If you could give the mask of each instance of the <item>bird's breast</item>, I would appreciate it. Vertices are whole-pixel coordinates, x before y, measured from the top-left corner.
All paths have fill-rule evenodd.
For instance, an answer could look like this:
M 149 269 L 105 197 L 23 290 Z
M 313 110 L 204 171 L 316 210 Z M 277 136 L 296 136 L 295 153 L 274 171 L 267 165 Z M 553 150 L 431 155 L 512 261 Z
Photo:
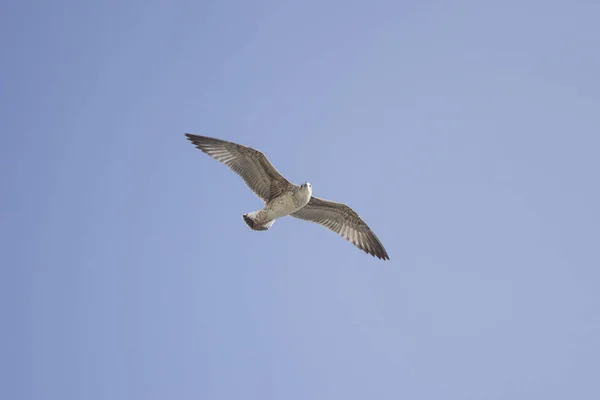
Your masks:
M 269 217 L 273 219 L 288 215 L 304 207 L 309 201 L 311 196 L 303 191 L 299 191 L 295 193 L 286 193 L 272 200 L 267 206 Z

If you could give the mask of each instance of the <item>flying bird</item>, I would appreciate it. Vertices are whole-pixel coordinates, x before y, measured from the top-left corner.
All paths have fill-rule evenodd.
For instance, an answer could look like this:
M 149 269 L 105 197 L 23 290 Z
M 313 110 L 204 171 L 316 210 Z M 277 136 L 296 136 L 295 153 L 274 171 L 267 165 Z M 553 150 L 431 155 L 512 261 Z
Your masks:
M 353 209 L 344 204 L 312 196 L 312 185 L 308 182 L 298 185 L 291 183 L 280 174 L 262 152 L 246 146 L 219 139 L 187 133 L 184 135 L 199 149 L 218 161 L 226 165 L 242 178 L 251 190 L 264 201 L 264 208 L 253 212 L 243 214 L 243 219 L 252 230 L 259 231 L 265 231 L 271 228 L 276 219 L 289 215 L 293 217 L 319 224 L 338 234 L 368 254 L 383 260 L 389 260 L 388 254 L 375 234 Z

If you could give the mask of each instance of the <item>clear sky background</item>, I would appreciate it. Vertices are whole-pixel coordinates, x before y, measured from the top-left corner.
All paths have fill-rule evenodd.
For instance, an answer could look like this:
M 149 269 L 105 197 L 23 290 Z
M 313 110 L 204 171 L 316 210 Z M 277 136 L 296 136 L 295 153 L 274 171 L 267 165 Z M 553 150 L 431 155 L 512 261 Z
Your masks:
M 0 399 L 460 399 L 600 399 L 600 212 L 600 3 L 593 1 L 211 1 L 161 2 L 152 0 L 123 2 L 38 1 L 4 2 L 0 8 L 1 76 L 0 251 Z M 293 182 L 311 181 L 316 196 L 344 202 L 355 208 L 381 239 L 392 260 L 386 263 L 369 256 L 325 228 L 292 218 L 279 219 L 268 232 L 251 232 L 241 214 L 261 208 L 261 202 L 234 173 L 191 146 L 183 132 L 219 137 L 258 148 Z

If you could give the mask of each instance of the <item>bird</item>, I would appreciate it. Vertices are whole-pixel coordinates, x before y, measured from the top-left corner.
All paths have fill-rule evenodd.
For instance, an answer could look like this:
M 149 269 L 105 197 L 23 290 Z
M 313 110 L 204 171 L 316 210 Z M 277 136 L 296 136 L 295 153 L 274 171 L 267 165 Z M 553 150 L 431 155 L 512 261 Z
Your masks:
M 188 140 L 198 149 L 227 166 L 243 179 L 247 185 L 264 203 L 264 208 L 241 215 L 244 221 L 253 231 L 268 231 L 277 219 L 288 216 L 318 224 L 336 233 L 366 253 L 381 260 L 389 260 L 388 253 L 376 235 L 351 207 L 343 203 L 331 201 L 313 196 L 312 184 L 308 182 L 297 185 L 292 183 L 282 176 L 263 153 L 250 147 L 224 140 L 211 137 L 185 133 Z

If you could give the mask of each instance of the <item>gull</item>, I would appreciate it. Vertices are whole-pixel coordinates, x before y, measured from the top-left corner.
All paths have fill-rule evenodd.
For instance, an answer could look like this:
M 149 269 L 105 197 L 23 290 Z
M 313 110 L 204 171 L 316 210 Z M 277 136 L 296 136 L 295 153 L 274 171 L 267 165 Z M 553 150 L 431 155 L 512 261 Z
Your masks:
M 185 135 L 198 149 L 227 166 L 243 179 L 248 186 L 258 197 L 264 201 L 264 208 L 241 215 L 244 221 L 253 231 L 265 231 L 271 228 L 276 219 L 289 215 L 296 218 L 316 223 L 338 234 L 368 254 L 383 260 L 389 260 L 389 257 L 381 242 L 369 227 L 354 210 L 345 204 L 312 196 L 312 185 L 308 182 L 298 185 L 291 183 L 278 172 L 263 153 L 250 147 L 215 138 L 185 133 Z

